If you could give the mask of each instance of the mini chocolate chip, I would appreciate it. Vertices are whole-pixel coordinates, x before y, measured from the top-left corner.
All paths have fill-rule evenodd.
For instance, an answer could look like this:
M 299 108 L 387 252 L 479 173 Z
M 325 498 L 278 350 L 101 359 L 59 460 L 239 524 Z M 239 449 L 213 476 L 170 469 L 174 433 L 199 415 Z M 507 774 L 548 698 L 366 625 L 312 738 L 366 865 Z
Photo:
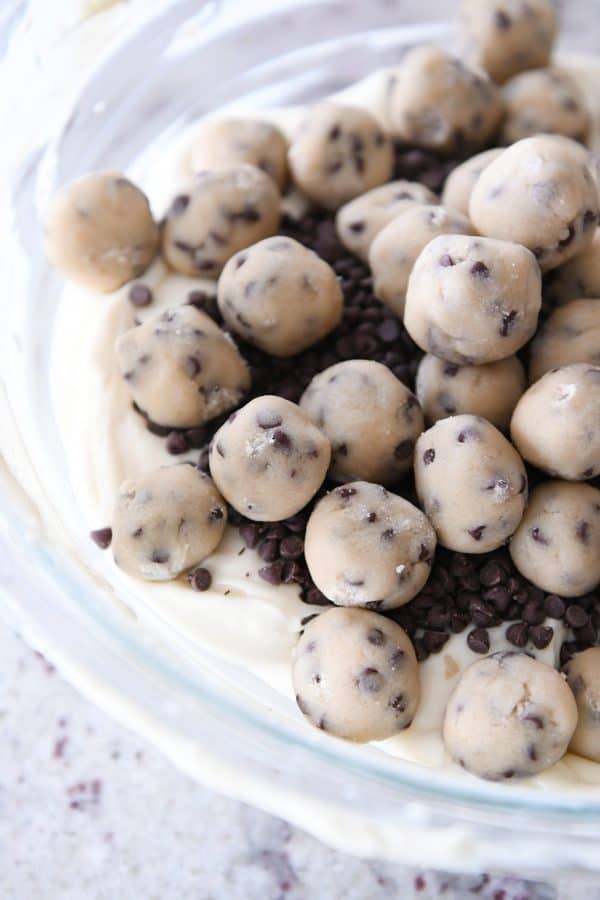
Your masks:
M 470 274 L 476 277 L 486 279 L 490 277 L 490 271 L 487 265 L 481 261 L 477 261 L 470 267 Z
M 524 621 L 529 625 L 533 625 L 534 626 L 539 625 L 545 620 L 545 611 L 538 603 L 532 601 L 525 603 L 521 614 Z
M 167 437 L 166 442 L 166 446 L 167 452 L 173 455 L 179 455 L 185 453 L 189 450 L 189 445 L 185 437 L 182 433 L 175 431 L 171 431 Z
M 584 213 L 583 220 L 584 228 L 590 227 L 592 225 L 596 223 L 598 217 L 596 213 L 592 210 L 588 210 Z
M 263 567 L 258 570 L 258 575 L 267 582 L 273 585 L 278 585 L 282 583 L 283 563 L 281 560 L 277 560 L 270 565 Z
M 223 458 L 226 456 L 225 451 L 221 443 L 217 441 L 216 446 L 216 450 L 219 455 Z
M 585 521 L 579 521 L 576 526 L 575 533 L 577 538 L 584 544 L 588 544 L 590 535 L 590 524 Z
M 200 592 L 208 590 L 211 586 L 212 582 L 212 577 L 210 571 L 203 567 L 196 567 L 190 571 L 187 577 L 188 582 L 193 590 Z
M 262 411 L 257 416 L 257 423 L 260 428 L 265 430 L 278 427 L 282 424 L 282 418 L 278 413 L 266 411 Z
M 467 644 L 473 652 L 481 654 L 488 654 L 490 646 L 489 633 L 485 628 L 476 628 L 467 634 Z
M 150 558 L 153 563 L 160 564 L 164 564 L 168 562 L 170 558 L 170 554 L 164 550 L 156 550 L 151 554 Z
M 549 626 L 537 625 L 530 628 L 529 635 L 530 639 L 535 647 L 538 649 L 545 649 L 550 643 L 554 634 L 553 628 Z
M 526 646 L 529 634 L 529 628 L 527 624 L 523 622 L 515 622 L 506 629 L 506 639 L 512 644 L 521 648 Z
M 469 530 L 468 529 L 468 534 L 476 541 L 480 541 L 486 528 L 486 525 L 481 525 Z
M 383 646 L 386 642 L 386 637 L 384 633 L 381 629 L 377 628 L 371 628 L 367 633 L 367 638 L 368 642 L 376 646 Z
M 343 161 L 339 160 L 333 160 L 328 162 L 325 167 L 326 174 L 330 175 L 334 175 L 338 173 L 343 167 Z
M 272 438 L 273 443 L 278 449 L 285 450 L 289 450 L 292 446 L 292 441 L 289 435 L 283 429 L 278 429 L 273 433 Z
M 399 694 L 389 700 L 389 706 L 396 711 L 403 714 L 406 710 L 406 702 L 403 694 Z
M 582 628 L 588 624 L 589 618 L 588 613 L 580 606 L 576 604 L 570 604 L 566 609 L 564 617 L 567 624 L 568 625 L 573 628 Z
M 442 631 L 425 631 L 423 635 L 423 643 L 426 651 L 431 654 L 440 652 L 450 638 L 450 634 Z
M 110 546 L 112 539 L 112 528 L 108 527 L 94 530 L 90 532 L 91 539 L 102 549 L 106 549 Z
M 394 450 L 394 455 L 397 459 L 402 460 L 408 459 L 412 454 L 414 447 L 414 441 L 410 439 L 406 439 L 397 445 Z
M 554 594 L 551 594 L 546 597 L 544 604 L 545 611 L 549 617 L 560 620 L 562 619 L 565 613 L 565 604 L 561 597 Z
M 380 536 L 382 541 L 387 542 L 391 541 L 395 537 L 395 532 L 393 528 L 388 528 L 383 531 Z
M 444 254 L 439 260 L 439 265 L 442 267 L 449 267 L 454 266 L 454 261 L 449 254 Z
M 388 659 L 390 665 L 392 669 L 400 667 L 404 665 L 406 656 L 405 651 L 398 647 L 396 647 L 391 654 Z
M 505 580 L 506 574 L 503 568 L 498 563 L 491 561 L 484 565 L 480 571 L 479 576 L 481 583 L 488 588 L 499 584 Z
M 374 693 L 378 692 L 382 689 L 384 682 L 383 677 L 376 668 L 370 667 L 366 667 L 360 674 L 357 679 L 357 684 L 360 688 L 362 690 L 368 693 Z
M 457 365 L 449 363 L 445 363 L 443 367 L 443 375 L 449 377 L 454 377 L 458 374 L 460 367 Z
M 335 141 L 338 140 L 341 134 L 341 128 L 339 124 L 335 124 L 330 130 L 328 136 L 329 140 Z
M 220 507 L 213 507 L 209 513 L 209 519 L 213 521 L 218 521 L 222 519 L 225 515 L 224 510 Z
M 284 537 L 280 544 L 280 553 L 283 559 L 294 560 L 302 556 L 304 549 L 304 544 L 303 539 L 296 535 L 289 535 Z
M 295 694 L 295 698 L 297 705 L 300 710 L 304 715 L 308 715 L 308 709 L 307 705 L 303 699 L 299 694 Z
M 374 512 L 369 512 L 366 518 L 368 522 L 371 523 L 377 521 L 377 514 Z
M 480 440 L 480 434 L 479 430 L 472 426 L 468 426 L 460 431 L 457 437 L 457 441 L 460 443 L 465 443 L 471 441 Z
M 344 487 L 338 488 L 336 492 L 344 499 L 347 499 L 356 494 L 357 492 L 355 488 Z
M 421 543 L 420 545 L 418 559 L 419 562 L 427 561 L 429 562 L 431 558 L 431 551 L 429 547 L 425 543 Z
M 347 226 L 349 231 L 350 231 L 354 234 L 359 234 L 363 232 L 366 228 L 366 224 L 363 220 L 359 220 L 351 223 Z
M 169 213 L 177 216 L 184 212 L 190 203 L 190 199 L 189 195 L 185 194 L 180 194 L 175 197 L 171 204 Z
M 514 325 L 514 321 L 517 315 L 517 310 L 511 310 L 510 312 L 502 314 L 502 323 L 499 332 L 500 336 L 507 337 L 512 330 Z
M 529 530 L 530 535 L 533 540 L 538 543 L 546 546 L 550 544 L 550 540 L 546 536 L 539 527 L 535 527 Z
M 128 298 L 132 305 L 139 308 L 148 306 L 152 303 L 153 297 L 152 290 L 147 286 L 141 283 L 136 283 L 131 286 L 128 294 Z
M 511 20 L 505 11 L 501 10 L 496 10 L 494 17 L 495 24 L 498 30 L 507 30 L 511 25 Z
M 279 542 L 274 539 L 261 540 L 257 547 L 258 554 L 263 561 L 270 563 L 275 561 L 279 555 Z
M 432 464 L 435 459 L 435 451 L 432 447 L 428 449 L 423 452 L 423 461 L 425 465 Z
M 309 622 L 316 618 L 317 618 L 318 614 L 311 614 L 302 618 L 299 625 L 303 626 L 307 625 Z M 310 643 L 314 643 L 316 642 L 312 642 Z
M 386 318 L 377 326 L 376 335 L 385 343 L 393 343 L 400 337 L 401 331 L 400 323 L 396 319 L 390 318 Z

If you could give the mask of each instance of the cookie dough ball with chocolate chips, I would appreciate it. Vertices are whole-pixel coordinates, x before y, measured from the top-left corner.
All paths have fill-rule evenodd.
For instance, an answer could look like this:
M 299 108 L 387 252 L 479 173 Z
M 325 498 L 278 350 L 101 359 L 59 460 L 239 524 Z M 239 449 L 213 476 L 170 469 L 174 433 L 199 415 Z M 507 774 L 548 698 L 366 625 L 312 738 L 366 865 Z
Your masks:
M 386 114 L 391 133 L 405 142 L 429 150 L 450 154 L 470 147 L 475 151 L 487 143 L 499 125 L 502 109 L 499 91 L 483 72 L 470 69 L 461 60 L 434 46 L 423 46 L 410 50 L 389 77 L 386 99 Z
M 213 321 L 209 316 L 190 305 L 182 305 L 155 315 L 120 336 L 116 343 L 116 353 L 119 369 L 126 382 L 134 401 L 153 423 L 167 427 L 189 428 L 200 425 L 226 412 L 240 402 L 250 385 L 250 374 L 247 366 L 233 342 Z
M 389 619 L 367 610 L 337 608 L 321 613 L 306 626 L 293 653 L 292 664 L 292 679 L 298 707 L 313 725 L 338 737 L 361 742 L 385 739 L 410 726 L 419 704 L 420 692 L 418 664 L 412 644 L 401 627 Z
M 539 485 L 532 491 L 527 509 L 519 527 L 513 536 L 509 548 L 513 561 L 519 572 L 544 591 L 566 597 L 578 597 L 594 589 L 600 581 L 600 491 L 590 485 L 559 481 L 550 481 Z
M 524 653 L 506 651 L 493 654 L 470 665 L 461 676 L 452 693 L 446 709 L 443 726 L 443 738 L 446 749 L 454 761 L 473 774 L 488 780 L 503 780 L 534 775 L 554 765 L 565 754 L 577 724 L 577 709 L 573 695 L 565 680 L 555 669 Z
M 416 205 L 438 203 L 438 197 L 424 185 L 416 182 L 397 180 L 371 190 L 346 204 L 338 211 L 336 219 L 336 228 L 339 239 L 348 250 L 366 262 L 368 258 L 369 249 L 374 239 L 384 227 L 404 211 Z
M 440 206 L 424 205 L 415 205 L 400 214 L 377 234 L 369 250 L 369 263 L 374 281 L 374 294 L 399 317 L 403 317 L 406 293 L 409 277 L 415 262 L 421 252 L 434 237 L 445 234 L 468 234 L 472 229 L 467 217 Z
M 378 362 L 356 359 L 335 364 L 314 377 L 301 398 L 300 405 L 331 442 L 332 448 L 331 476 L 338 481 L 364 480 L 392 486 L 411 468 L 415 441 L 423 429 L 423 416 L 414 394 L 399 381 L 387 367 Z
M 120 488 L 112 524 L 112 551 L 116 564 L 129 574 L 150 581 L 172 580 L 186 570 L 200 563 L 216 549 L 224 533 L 227 520 L 226 505 L 209 477 L 190 464 L 181 464 L 157 469 L 138 479 L 124 482 Z
M 534 383 L 546 372 L 556 368 L 580 362 L 586 362 L 592 365 L 600 365 L 600 297 L 596 299 L 577 299 L 557 309 L 549 316 L 531 345 L 529 367 L 529 380 Z
M 441 199 L 442 204 L 452 210 L 459 212 L 468 217 L 471 192 L 477 180 L 485 168 L 503 152 L 503 148 L 493 148 L 477 154 L 471 157 L 451 171 L 444 184 Z
M 462 53 L 470 64 L 483 67 L 494 81 L 501 83 L 521 71 L 548 65 L 558 26 L 556 12 L 550 0 L 461 0 L 459 11 L 459 37 Z
M 383 486 L 365 482 L 352 482 L 337 488 L 320 500 L 309 517 L 305 540 L 305 556 L 311 577 L 321 592 L 337 605 L 366 607 L 377 610 L 397 608 L 410 601 L 423 587 L 429 575 L 436 543 L 434 531 L 426 516 L 408 501 L 387 491 Z
M 576 481 L 591 478 L 600 473 L 600 366 L 594 367 L 584 363 L 564 367 L 548 372 L 524 393 L 514 411 L 511 423 L 511 438 L 520 454 L 526 461 L 556 477 Z
M 313 202 L 333 211 L 355 197 L 385 182 L 391 177 L 394 163 L 393 147 L 390 139 L 370 113 L 360 108 L 328 102 L 323 102 L 309 110 L 290 147 L 288 160 L 293 180 L 301 191 Z
M 331 450 L 329 442 L 297 405 L 277 396 L 264 395 L 256 398 L 234 413 L 216 433 L 211 444 L 209 460 L 211 474 L 218 488 L 233 508 L 253 521 L 279 521 L 296 514 L 309 502 L 323 483 L 330 462 Z
M 280 222 L 280 195 L 272 179 L 253 165 L 240 164 L 198 173 L 191 184 L 189 191 L 175 197 L 167 214 L 163 231 L 162 247 L 164 256 L 171 267 L 182 274 L 216 279 L 229 258 L 240 250 L 276 232 Z
M 435 528 L 439 542 L 448 549 L 469 553 L 483 553 L 496 549 L 508 540 L 521 522 L 527 499 L 527 479 L 523 462 L 514 448 L 496 428 L 483 418 L 466 414 L 440 420 L 419 437 L 415 450 L 415 482 L 419 501 Z
M 60 189 L 53 197 L 46 223 L 46 247 L 50 261 L 68 278 L 91 290 L 106 292 L 115 290 L 128 281 L 142 274 L 151 262 L 157 250 L 159 234 L 145 194 L 121 173 L 109 171 L 84 175 Z
M 269 122 L 251 119 L 219 119 L 205 122 L 199 129 L 190 152 L 190 163 L 194 172 L 244 163 L 256 166 L 271 177 L 280 190 L 284 189 L 287 178 L 287 142 L 281 130 Z
M 576 82 L 568 73 L 559 69 L 546 68 L 525 72 L 510 80 L 503 89 L 502 94 L 505 106 L 505 115 L 499 139 L 504 143 L 509 144 L 536 134 L 559 134 L 582 142 L 586 140 L 590 123 L 590 117 L 583 94 Z
M 517 142 L 509 147 L 483 170 L 472 191 L 469 208 L 471 221 L 481 234 L 522 244 L 533 252 L 544 272 L 556 267 L 580 252 L 592 242 L 598 218 L 599 206 L 598 191 L 591 172 L 588 152 L 576 142 L 558 135 L 538 135 Z
M 427 421 L 433 423 L 446 417 L 465 413 L 482 416 L 503 432 L 507 430 L 513 410 L 528 384 L 523 366 L 516 356 L 479 366 L 459 366 L 428 354 L 420 361 L 416 381 L 416 393 Z
M 545 294 L 549 300 L 559 305 L 564 305 L 572 300 L 586 298 L 600 298 L 600 228 L 597 228 L 592 243 L 566 263 L 553 271 L 550 275 Z
M 289 237 L 276 236 L 264 240 L 238 253 L 226 265 L 218 283 L 218 301 L 220 310 L 227 325 L 247 341 L 256 345 L 271 355 L 284 357 L 298 353 L 322 338 L 338 325 L 342 317 L 343 295 L 334 270 L 314 252 Z
M 569 748 L 571 752 L 600 763 L 600 647 L 592 647 L 576 655 L 567 665 L 564 670 L 570 687 L 574 694 L 579 716 L 577 727 L 571 741 Z
M 535 332 L 541 303 L 541 274 L 533 254 L 522 246 L 506 241 L 459 235 L 439 236 L 429 243 L 417 258 L 408 282 L 404 319 L 405 327 L 413 339 L 422 349 L 448 361 L 459 364 L 478 365 L 491 362 L 511 356 L 527 342 Z

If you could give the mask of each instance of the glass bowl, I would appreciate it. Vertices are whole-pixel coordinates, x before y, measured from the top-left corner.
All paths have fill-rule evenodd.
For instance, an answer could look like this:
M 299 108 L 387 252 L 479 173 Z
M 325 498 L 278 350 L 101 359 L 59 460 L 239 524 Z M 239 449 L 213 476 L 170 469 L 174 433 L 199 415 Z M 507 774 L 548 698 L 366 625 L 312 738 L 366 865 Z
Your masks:
M 17 2 L 2 73 L 12 84 L 5 112 L 15 134 L 4 154 L 1 218 L 4 309 L 1 342 L 0 446 L 1 614 L 89 697 L 127 725 L 147 737 L 193 778 L 290 820 L 341 849 L 422 866 L 480 870 L 492 867 L 537 872 L 553 867 L 578 871 L 600 869 L 600 792 L 532 791 L 524 787 L 461 781 L 369 749 L 337 741 L 305 726 L 287 701 L 244 672 L 206 653 L 199 658 L 180 636 L 160 634 L 147 622 L 141 623 L 111 580 L 108 566 L 86 536 L 88 528 L 66 479 L 65 453 L 52 411 L 49 380 L 51 338 L 62 281 L 46 262 L 40 220 L 54 187 L 87 171 L 108 166 L 134 172 L 133 161 L 159 152 L 163 142 L 199 116 L 224 105 L 248 104 L 255 108 L 304 103 L 343 87 L 376 68 L 395 63 L 405 45 L 428 38 L 450 43 L 453 2 L 410 3 L 391 0 L 284 0 L 248 3 L 185 0 L 148 5 L 130 4 L 85 23 L 53 47 L 35 45 L 48 31 L 23 26 Z M 563 44 L 579 50 L 594 49 L 600 34 L 598 4 L 583 1 L 568 3 Z

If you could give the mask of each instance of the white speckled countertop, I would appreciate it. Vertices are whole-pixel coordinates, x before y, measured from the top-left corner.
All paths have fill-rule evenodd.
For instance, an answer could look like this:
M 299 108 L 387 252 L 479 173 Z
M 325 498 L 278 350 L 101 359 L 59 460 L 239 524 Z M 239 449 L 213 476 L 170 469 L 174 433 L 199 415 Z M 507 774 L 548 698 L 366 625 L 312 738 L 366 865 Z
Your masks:
M 0 621 L 0 899 L 5 900 L 290 900 L 403 900 L 442 897 L 446 900 L 475 897 L 485 900 L 599 900 L 600 893 L 568 884 L 562 891 L 548 885 L 527 883 L 516 877 L 459 876 L 410 870 L 390 864 L 353 859 L 334 851 L 286 823 L 200 787 L 181 774 L 154 749 L 81 698 L 44 659 L 32 651 Z

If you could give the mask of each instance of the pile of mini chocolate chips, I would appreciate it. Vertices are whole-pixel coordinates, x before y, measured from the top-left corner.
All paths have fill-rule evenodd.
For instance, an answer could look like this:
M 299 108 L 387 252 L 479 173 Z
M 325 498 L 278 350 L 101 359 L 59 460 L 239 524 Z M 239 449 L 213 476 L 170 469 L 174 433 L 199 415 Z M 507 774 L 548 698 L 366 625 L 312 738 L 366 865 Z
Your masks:
M 491 646 L 488 629 L 510 620 L 505 637 L 517 648 L 545 648 L 553 638 L 553 627 L 543 624 L 546 618 L 564 622 L 572 631 L 573 639 L 563 643 L 560 653 L 562 665 L 575 653 L 596 644 L 600 630 L 600 592 L 569 600 L 542 591 L 518 573 L 505 547 L 488 554 L 467 555 L 438 547 L 429 580 L 419 595 L 400 609 L 381 612 L 397 621 L 411 637 L 420 661 L 441 650 L 453 633 L 467 632 L 466 641 L 473 652 L 486 654 Z M 408 335 L 403 326 L 374 296 L 369 268 L 345 249 L 337 237 L 332 214 L 316 208 L 297 221 L 285 216 L 280 231 L 311 248 L 333 266 L 341 281 L 345 301 L 342 324 L 321 342 L 292 358 L 277 359 L 235 338 L 252 372 L 252 390 L 247 399 L 267 393 L 278 394 L 296 403 L 313 376 L 339 361 L 356 358 L 374 359 L 386 365 L 412 390 L 418 364 L 423 354 Z M 296 584 L 305 603 L 315 605 L 332 605 L 313 583 L 304 558 L 304 537 L 307 518 L 316 500 L 334 485 L 328 484 L 302 512 L 280 523 L 251 522 L 230 508 L 230 523 L 238 527 L 246 546 L 255 550 L 265 564 L 259 569 L 259 576 L 271 584 Z M 396 150 L 396 177 L 420 181 L 438 192 L 457 161 L 442 160 L 424 151 L 398 146 Z M 227 415 L 201 427 L 178 432 L 148 424 L 150 429 L 165 437 L 168 451 L 179 455 L 192 448 L 200 449 L 199 468 L 208 471 L 208 443 Z M 215 299 L 199 291 L 190 292 L 188 301 L 223 325 Z M 412 485 L 408 479 L 401 492 L 414 501 Z M 530 469 L 530 485 L 539 480 L 541 474 Z

